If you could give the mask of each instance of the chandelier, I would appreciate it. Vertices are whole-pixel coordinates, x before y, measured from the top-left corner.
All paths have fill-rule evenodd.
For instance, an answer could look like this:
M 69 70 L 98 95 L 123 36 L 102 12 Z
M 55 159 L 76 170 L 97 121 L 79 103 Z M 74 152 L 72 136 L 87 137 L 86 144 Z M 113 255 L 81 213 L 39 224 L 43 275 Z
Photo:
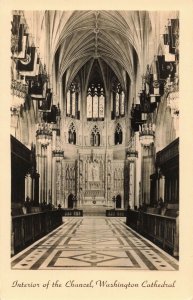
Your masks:
M 37 141 L 43 146 L 48 146 L 51 141 L 52 135 L 52 129 L 50 125 L 51 124 L 45 123 L 40 123 L 42 124 L 38 124 L 37 127 L 36 133 Z
M 154 142 L 155 130 L 155 125 L 152 123 L 145 123 L 144 125 L 143 123 L 141 127 L 140 125 L 139 137 L 140 141 L 143 146 L 149 146 Z

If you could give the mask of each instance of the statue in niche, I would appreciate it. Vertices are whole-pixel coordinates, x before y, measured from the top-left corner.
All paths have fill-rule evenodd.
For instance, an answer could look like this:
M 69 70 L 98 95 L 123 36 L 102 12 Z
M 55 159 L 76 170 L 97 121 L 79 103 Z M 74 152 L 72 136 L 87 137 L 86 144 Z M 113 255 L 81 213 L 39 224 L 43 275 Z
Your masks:
M 99 178 L 99 165 L 95 160 L 94 162 L 90 162 L 88 166 L 88 180 L 91 181 L 100 181 Z

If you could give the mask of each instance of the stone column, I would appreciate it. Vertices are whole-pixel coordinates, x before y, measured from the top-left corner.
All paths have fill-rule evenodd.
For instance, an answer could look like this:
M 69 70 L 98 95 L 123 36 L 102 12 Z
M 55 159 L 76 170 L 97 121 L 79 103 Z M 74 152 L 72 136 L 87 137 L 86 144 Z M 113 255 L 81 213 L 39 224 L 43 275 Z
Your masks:
M 46 171 L 47 175 L 47 203 L 51 202 L 52 204 L 52 197 L 51 193 L 52 189 L 52 159 L 51 144 L 49 144 L 47 148 L 47 173 Z
M 145 204 L 150 204 L 150 176 L 153 172 L 153 164 L 152 145 L 148 146 L 142 146 L 142 158 L 141 165 L 142 169 L 141 174 L 141 179 L 142 197 L 142 202 L 147 203 Z
M 53 203 L 55 207 L 57 207 L 56 190 L 56 157 L 54 156 L 52 156 L 52 203 Z
M 46 146 L 43 146 L 42 144 L 41 149 L 41 172 L 40 176 L 41 180 L 41 202 L 46 202 Z
M 135 161 L 129 161 L 129 204 L 131 209 L 134 209 L 135 203 Z
M 48 202 L 47 193 L 48 187 L 47 189 L 48 185 L 48 167 L 47 152 L 47 146 L 45 147 L 44 158 L 44 195 L 45 199 L 44 199 L 47 204 Z
M 61 186 L 61 160 L 57 158 L 56 161 L 56 195 L 57 207 L 60 203 L 61 206 L 61 190 L 60 192 Z

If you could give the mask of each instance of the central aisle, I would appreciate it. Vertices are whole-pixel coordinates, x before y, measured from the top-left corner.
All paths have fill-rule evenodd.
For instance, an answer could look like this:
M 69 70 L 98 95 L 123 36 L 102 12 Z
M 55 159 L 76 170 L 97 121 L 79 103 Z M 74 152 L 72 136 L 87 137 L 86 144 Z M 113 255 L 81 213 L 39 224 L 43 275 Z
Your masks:
M 142 270 L 178 270 L 178 261 L 129 228 L 125 224 L 125 218 L 118 218 L 96 217 L 92 217 L 70 217 L 64 219 L 64 224 L 45 237 L 35 243 L 12 258 L 12 269 L 30 269 L 34 270 L 41 269 L 104 269 L 119 269 Z

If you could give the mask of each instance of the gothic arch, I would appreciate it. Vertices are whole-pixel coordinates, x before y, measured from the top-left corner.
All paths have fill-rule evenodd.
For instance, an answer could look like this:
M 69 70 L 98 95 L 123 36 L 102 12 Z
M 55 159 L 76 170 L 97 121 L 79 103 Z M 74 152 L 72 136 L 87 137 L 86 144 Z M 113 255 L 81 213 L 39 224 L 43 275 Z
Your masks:
M 115 145 L 117 145 L 122 144 L 123 140 L 123 134 L 121 125 L 118 123 L 116 126 L 114 135 L 114 139 Z
M 95 125 L 92 130 L 91 132 L 90 139 L 90 145 L 93 146 L 100 146 L 101 141 L 99 140 L 101 139 L 100 132 L 98 128 L 99 127 Z
M 74 123 L 72 122 L 69 127 L 68 134 L 68 140 L 69 144 L 73 144 L 76 145 L 76 138 L 77 140 L 76 133 L 76 129 Z

